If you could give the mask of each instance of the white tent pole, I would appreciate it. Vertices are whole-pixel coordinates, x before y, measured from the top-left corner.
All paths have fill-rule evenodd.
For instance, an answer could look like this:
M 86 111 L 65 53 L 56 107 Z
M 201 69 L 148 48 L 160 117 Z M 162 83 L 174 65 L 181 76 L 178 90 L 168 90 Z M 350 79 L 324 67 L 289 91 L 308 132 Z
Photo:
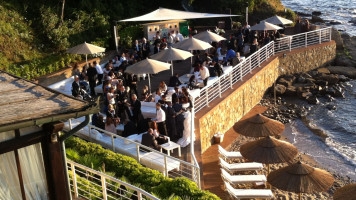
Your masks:
M 191 67 L 193 67 L 192 64 L 193 64 L 192 61 L 193 55 L 191 58 Z M 192 49 L 191 51 L 191 55 L 193 53 Z
M 173 77 L 173 59 L 171 62 L 171 73 Z
M 87 54 L 85 54 L 86 56 L 86 65 L 88 68 L 88 65 Z
M 149 89 L 150 94 L 151 92 L 151 85 L 150 78 L 150 74 L 146 74 L 148 75 Z

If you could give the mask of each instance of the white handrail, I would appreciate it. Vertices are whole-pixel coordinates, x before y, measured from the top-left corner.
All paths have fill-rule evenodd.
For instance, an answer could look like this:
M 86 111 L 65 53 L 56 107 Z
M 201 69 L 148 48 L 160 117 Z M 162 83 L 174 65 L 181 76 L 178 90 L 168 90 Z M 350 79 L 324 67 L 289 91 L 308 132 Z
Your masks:
M 245 76 L 250 73 L 256 68 L 261 66 L 261 64 L 274 55 L 281 52 L 286 51 L 290 51 L 297 48 L 306 47 L 313 45 L 331 41 L 331 27 L 329 27 L 320 29 L 308 32 L 284 37 L 271 42 L 264 46 L 244 60 L 237 65 L 233 66 L 233 70 L 229 73 L 224 74 L 215 81 L 220 85 L 213 84 L 203 87 L 200 91 L 200 95 L 192 100 L 195 107 L 195 113 L 199 112 L 202 108 L 209 106 L 210 102 L 217 98 L 221 98 L 222 94 L 226 89 L 228 83 L 232 89 L 232 85 L 238 81 L 242 81 Z M 226 77 L 231 77 L 229 83 L 225 82 Z
M 99 128 L 95 126 L 89 124 L 86 126 L 90 129 L 95 129 L 101 132 L 106 135 L 110 136 L 112 140 L 111 145 L 111 147 L 113 151 L 119 148 L 115 148 L 114 137 L 121 139 L 126 142 L 131 144 L 135 144 L 136 146 L 136 152 L 137 158 L 135 158 L 137 161 L 141 163 L 140 151 L 145 150 L 148 152 L 153 152 L 163 156 L 163 161 L 162 165 L 164 165 L 164 169 L 163 174 L 166 176 L 180 177 L 182 176 L 187 178 L 197 183 L 198 186 L 200 186 L 200 179 L 196 179 L 194 173 L 199 173 L 200 175 L 200 170 L 199 165 L 194 165 L 198 162 L 196 162 L 193 164 L 171 156 L 169 156 L 166 154 L 156 150 L 143 145 L 140 143 L 131 140 L 113 133 L 107 131 Z M 168 173 L 170 164 L 167 160 L 171 161 L 178 161 L 180 164 L 180 173 L 176 172 Z M 71 124 L 74 128 L 72 121 L 80 122 L 82 122 L 76 119 L 69 119 L 69 124 Z M 94 138 L 90 138 L 91 140 L 95 140 Z M 130 155 L 126 155 L 131 157 L 133 157 Z
M 109 195 L 107 186 L 108 188 L 107 180 L 117 183 L 124 186 L 129 189 L 137 192 L 137 197 L 139 200 L 143 199 L 143 197 L 154 200 L 158 200 L 160 199 L 156 197 L 142 189 L 127 183 L 101 172 L 92 169 L 82 165 L 74 162 L 70 160 L 67 160 L 68 171 L 69 170 L 73 171 L 72 172 L 72 176 L 71 180 L 72 182 L 71 187 L 72 185 L 71 189 L 75 196 L 75 198 L 82 197 L 82 198 L 86 198 L 85 196 L 81 195 L 78 191 L 78 186 L 77 188 L 78 183 L 77 176 L 80 177 L 84 177 L 81 175 L 86 174 L 91 173 L 93 178 L 90 180 L 84 179 L 90 182 L 94 185 L 101 186 L 102 190 L 103 191 L 100 191 L 103 196 L 102 200 L 103 199 L 107 199 Z M 115 191 L 110 190 L 110 193 L 115 195 L 119 197 L 116 198 L 110 195 L 110 199 L 121 199 L 123 194 L 119 194 Z M 99 176 L 101 178 L 94 178 L 93 175 Z M 92 181 L 96 180 L 97 182 L 95 183 Z M 92 190 L 96 190 L 97 189 L 91 188 Z M 98 183 L 100 180 L 100 184 Z

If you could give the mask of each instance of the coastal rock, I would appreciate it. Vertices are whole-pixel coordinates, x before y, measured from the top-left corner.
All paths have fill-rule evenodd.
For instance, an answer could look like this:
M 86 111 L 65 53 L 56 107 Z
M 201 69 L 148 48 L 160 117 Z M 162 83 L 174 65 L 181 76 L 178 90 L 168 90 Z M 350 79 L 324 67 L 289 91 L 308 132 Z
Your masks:
M 328 85 L 328 81 L 320 80 L 315 81 L 316 84 L 320 86 L 327 86 Z
M 329 110 L 336 110 L 336 106 L 329 104 L 325 107 Z
M 342 66 L 353 67 L 354 65 L 354 64 L 347 56 L 343 55 L 339 56 L 337 56 L 334 62 L 335 66 Z
M 317 70 L 319 73 L 330 74 L 330 73 L 329 69 L 325 68 L 318 68 Z
M 313 24 L 320 23 L 325 23 L 325 19 L 324 21 L 321 17 L 313 15 L 311 19 L 311 21 Z
M 330 84 L 332 85 L 337 83 L 339 80 L 337 75 L 333 74 L 320 74 L 322 75 L 318 77 L 318 80 L 322 80 L 326 81 Z
M 285 78 L 280 78 L 277 83 L 286 87 L 291 86 L 293 83 L 294 82 L 290 79 L 288 80 Z
M 345 97 L 344 92 L 342 89 L 343 88 L 337 87 L 333 87 L 333 88 L 335 91 L 334 97 L 343 97 L 344 98 Z
M 308 96 L 306 99 L 309 104 L 315 104 L 313 105 L 318 104 L 320 103 L 317 97 L 315 96 Z
M 333 74 L 340 74 L 352 79 L 356 79 L 356 68 L 352 67 L 340 66 L 332 66 L 328 67 L 328 70 Z
M 306 78 L 302 76 L 299 76 L 297 80 L 298 83 L 305 83 L 306 82 Z
M 289 96 L 293 96 L 297 94 L 296 89 L 296 87 L 292 86 L 288 86 L 286 89 L 285 94 Z
M 286 86 L 280 84 L 276 84 L 275 88 L 276 92 L 276 94 L 281 95 L 285 93 L 286 91 Z
M 339 81 L 344 82 L 346 82 L 350 80 L 349 78 L 343 75 L 338 75 Z
M 337 50 L 343 50 L 343 40 L 339 31 L 334 28 L 332 28 L 332 41 L 333 39 L 336 43 Z
M 322 13 L 319 11 L 314 11 L 313 10 L 312 15 L 316 16 L 320 16 Z

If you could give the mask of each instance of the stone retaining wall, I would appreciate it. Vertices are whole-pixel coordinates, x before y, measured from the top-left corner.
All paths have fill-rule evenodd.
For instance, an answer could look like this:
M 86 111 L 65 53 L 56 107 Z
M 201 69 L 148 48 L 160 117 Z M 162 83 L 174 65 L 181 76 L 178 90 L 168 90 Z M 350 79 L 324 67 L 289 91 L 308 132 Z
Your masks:
M 306 48 L 297 49 L 290 52 L 281 53 L 275 56 L 275 58 L 267 64 L 259 71 L 237 88 L 225 97 L 220 100 L 214 107 L 210 107 L 208 111 L 205 109 L 196 114 L 196 122 L 199 126 L 201 153 L 205 152 L 213 143 L 213 135 L 218 132 L 225 133 L 240 119 L 256 105 L 263 97 L 268 88 L 271 87 L 280 74 L 290 74 L 309 71 L 333 61 L 336 55 L 336 45 L 334 41 L 316 45 Z M 283 71 L 277 67 L 283 67 Z M 200 113 L 202 112 L 207 112 L 204 114 Z

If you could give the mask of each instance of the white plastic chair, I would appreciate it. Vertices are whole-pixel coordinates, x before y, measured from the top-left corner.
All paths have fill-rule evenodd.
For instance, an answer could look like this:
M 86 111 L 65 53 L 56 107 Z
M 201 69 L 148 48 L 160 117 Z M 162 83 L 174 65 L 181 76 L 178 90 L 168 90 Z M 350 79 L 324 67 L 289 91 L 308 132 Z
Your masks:
M 246 199 L 257 198 L 270 199 L 274 197 L 274 196 L 271 190 L 269 189 L 236 189 L 231 186 L 228 182 L 224 181 L 225 187 L 228 192 L 230 195 L 231 196 L 237 199 Z
M 254 171 L 261 170 L 263 169 L 263 165 L 264 164 L 255 162 L 241 163 L 236 163 L 230 164 L 223 159 L 222 158 L 218 158 L 220 159 L 220 166 L 230 173 L 232 174 L 233 173 L 239 171 Z
M 218 146 L 218 150 L 220 154 L 221 155 L 226 159 L 239 159 L 243 158 L 240 152 L 229 152 L 224 149 L 224 148 L 219 145 Z

